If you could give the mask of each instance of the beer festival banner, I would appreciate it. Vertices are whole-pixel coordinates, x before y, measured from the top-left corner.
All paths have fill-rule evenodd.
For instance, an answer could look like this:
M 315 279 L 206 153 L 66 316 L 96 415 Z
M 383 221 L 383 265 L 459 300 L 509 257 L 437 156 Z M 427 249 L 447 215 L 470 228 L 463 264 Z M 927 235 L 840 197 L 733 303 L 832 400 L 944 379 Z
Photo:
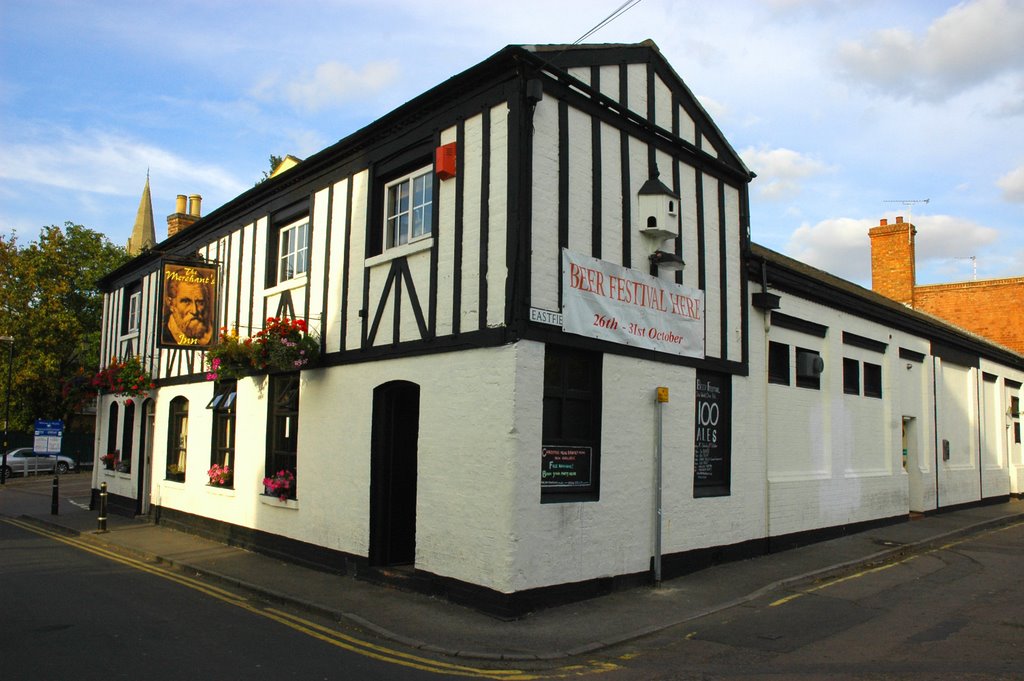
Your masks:
M 689 357 L 704 358 L 704 292 L 679 285 L 638 271 L 562 249 L 563 281 L 562 331 L 608 341 Z

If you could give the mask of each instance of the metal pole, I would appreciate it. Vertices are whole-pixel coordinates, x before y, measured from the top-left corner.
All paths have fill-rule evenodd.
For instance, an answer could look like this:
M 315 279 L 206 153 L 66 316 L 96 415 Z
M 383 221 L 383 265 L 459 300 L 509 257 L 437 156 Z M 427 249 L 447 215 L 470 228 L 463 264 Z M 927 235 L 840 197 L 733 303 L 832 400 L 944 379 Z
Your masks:
M 662 468 L 663 442 L 663 414 L 664 402 L 659 399 L 657 413 L 657 440 L 655 482 L 655 522 L 654 573 L 655 585 L 660 587 L 662 574 L 661 568 L 662 552 Z
M 2 448 L 2 463 L 0 463 L 0 485 L 6 484 L 9 421 L 11 386 L 11 379 L 13 360 L 13 356 L 14 338 L 9 336 L 2 336 L 0 340 L 9 344 L 9 356 L 6 386 L 5 415 Z
M 51 512 L 52 515 L 59 515 L 59 478 L 56 469 L 56 464 L 55 466 L 54 475 L 52 483 Z
M 100 487 L 98 523 L 98 532 L 107 532 L 107 483 L 103 482 Z

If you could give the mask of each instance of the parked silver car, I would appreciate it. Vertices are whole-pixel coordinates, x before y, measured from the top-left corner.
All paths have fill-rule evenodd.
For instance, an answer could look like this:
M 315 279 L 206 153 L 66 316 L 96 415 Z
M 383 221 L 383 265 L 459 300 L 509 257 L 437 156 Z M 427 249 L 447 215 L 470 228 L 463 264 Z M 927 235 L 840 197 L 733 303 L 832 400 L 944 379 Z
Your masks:
M 48 472 L 52 472 L 56 463 L 57 472 L 63 474 L 75 468 L 75 461 L 71 458 L 63 455 L 43 454 L 36 454 L 31 447 L 22 447 L 9 450 L 7 454 L 7 458 L 5 475 L 10 478 L 14 473 L 23 475 Z

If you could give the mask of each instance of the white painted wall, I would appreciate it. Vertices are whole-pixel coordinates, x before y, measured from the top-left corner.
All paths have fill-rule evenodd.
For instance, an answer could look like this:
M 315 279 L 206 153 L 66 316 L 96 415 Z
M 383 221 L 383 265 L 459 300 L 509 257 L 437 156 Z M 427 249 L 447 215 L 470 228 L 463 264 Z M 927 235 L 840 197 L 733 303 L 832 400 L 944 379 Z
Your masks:
M 758 395 L 749 389 L 750 379 L 733 378 L 732 494 L 726 497 L 695 499 L 693 495 L 693 464 L 695 370 L 607 354 L 603 358 L 603 403 L 599 501 L 542 504 L 539 477 L 541 443 L 544 345 L 526 341 L 518 344 L 516 423 L 518 444 L 513 537 L 516 562 L 512 581 L 506 587 L 512 591 L 649 570 L 654 544 L 654 462 L 657 429 L 655 391 L 658 386 L 670 387 L 670 401 L 664 412 L 663 552 L 673 553 L 701 547 L 732 544 L 763 536 L 763 460 L 758 439 L 762 423 L 757 414 Z
M 938 465 L 939 491 L 939 504 L 944 507 L 968 502 L 979 499 L 981 495 L 981 484 L 979 472 L 979 446 L 977 424 L 978 415 L 980 374 L 976 368 L 964 367 L 936 358 L 937 417 L 938 429 L 937 440 L 939 448 Z M 949 440 L 949 460 L 943 459 L 942 440 Z
M 512 515 L 510 508 L 519 438 L 514 422 L 515 346 L 303 371 L 301 381 L 296 500 L 285 503 L 264 496 L 268 378 L 260 377 L 240 379 L 236 407 L 238 424 L 233 491 L 209 487 L 206 472 L 210 459 L 212 416 L 205 406 L 212 395 L 212 382 L 164 388 L 158 398 L 156 442 L 167 443 L 168 404 L 176 395 L 185 395 L 190 401 L 188 468 L 185 483 L 154 480 L 154 504 L 363 556 L 368 553 L 370 457 L 373 388 L 392 380 L 407 380 L 421 385 L 416 568 L 502 590 L 509 583 Z M 155 470 L 165 471 L 165 447 L 159 446 Z M 539 492 L 539 447 L 533 472 Z
M 772 326 L 767 339 L 788 344 L 791 352 L 791 385 L 767 384 L 767 442 L 770 532 L 774 536 L 898 515 L 909 509 L 909 478 L 902 465 L 902 410 L 905 402 L 914 402 L 915 390 L 897 388 L 902 378 L 896 374 L 899 340 L 889 328 L 786 294 L 782 296 L 782 312 L 829 327 L 825 338 Z M 846 395 L 843 390 L 843 357 L 847 357 L 882 365 L 883 398 Z M 793 347 L 819 351 L 825 364 L 820 390 L 796 387 Z M 842 343 L 843 330 L 888 344 L 884 355 Z M 760 367 L 755 365 L 752 353 L 751 376 L 767 376 L 765 338 L 757 339 L 758 323 L 752 323 L 752 347 L 759 346 Z

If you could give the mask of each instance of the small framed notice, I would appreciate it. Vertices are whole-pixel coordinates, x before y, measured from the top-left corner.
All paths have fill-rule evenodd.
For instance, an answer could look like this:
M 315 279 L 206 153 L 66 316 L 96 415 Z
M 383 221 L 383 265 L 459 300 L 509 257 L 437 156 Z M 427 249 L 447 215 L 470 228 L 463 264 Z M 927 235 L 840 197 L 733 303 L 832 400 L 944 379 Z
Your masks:
M 542 451 L 541 485 L 543 493 L 585 491 L 593 487 L 593 451 L 591 447 L 583 446 L 543 446 Z

